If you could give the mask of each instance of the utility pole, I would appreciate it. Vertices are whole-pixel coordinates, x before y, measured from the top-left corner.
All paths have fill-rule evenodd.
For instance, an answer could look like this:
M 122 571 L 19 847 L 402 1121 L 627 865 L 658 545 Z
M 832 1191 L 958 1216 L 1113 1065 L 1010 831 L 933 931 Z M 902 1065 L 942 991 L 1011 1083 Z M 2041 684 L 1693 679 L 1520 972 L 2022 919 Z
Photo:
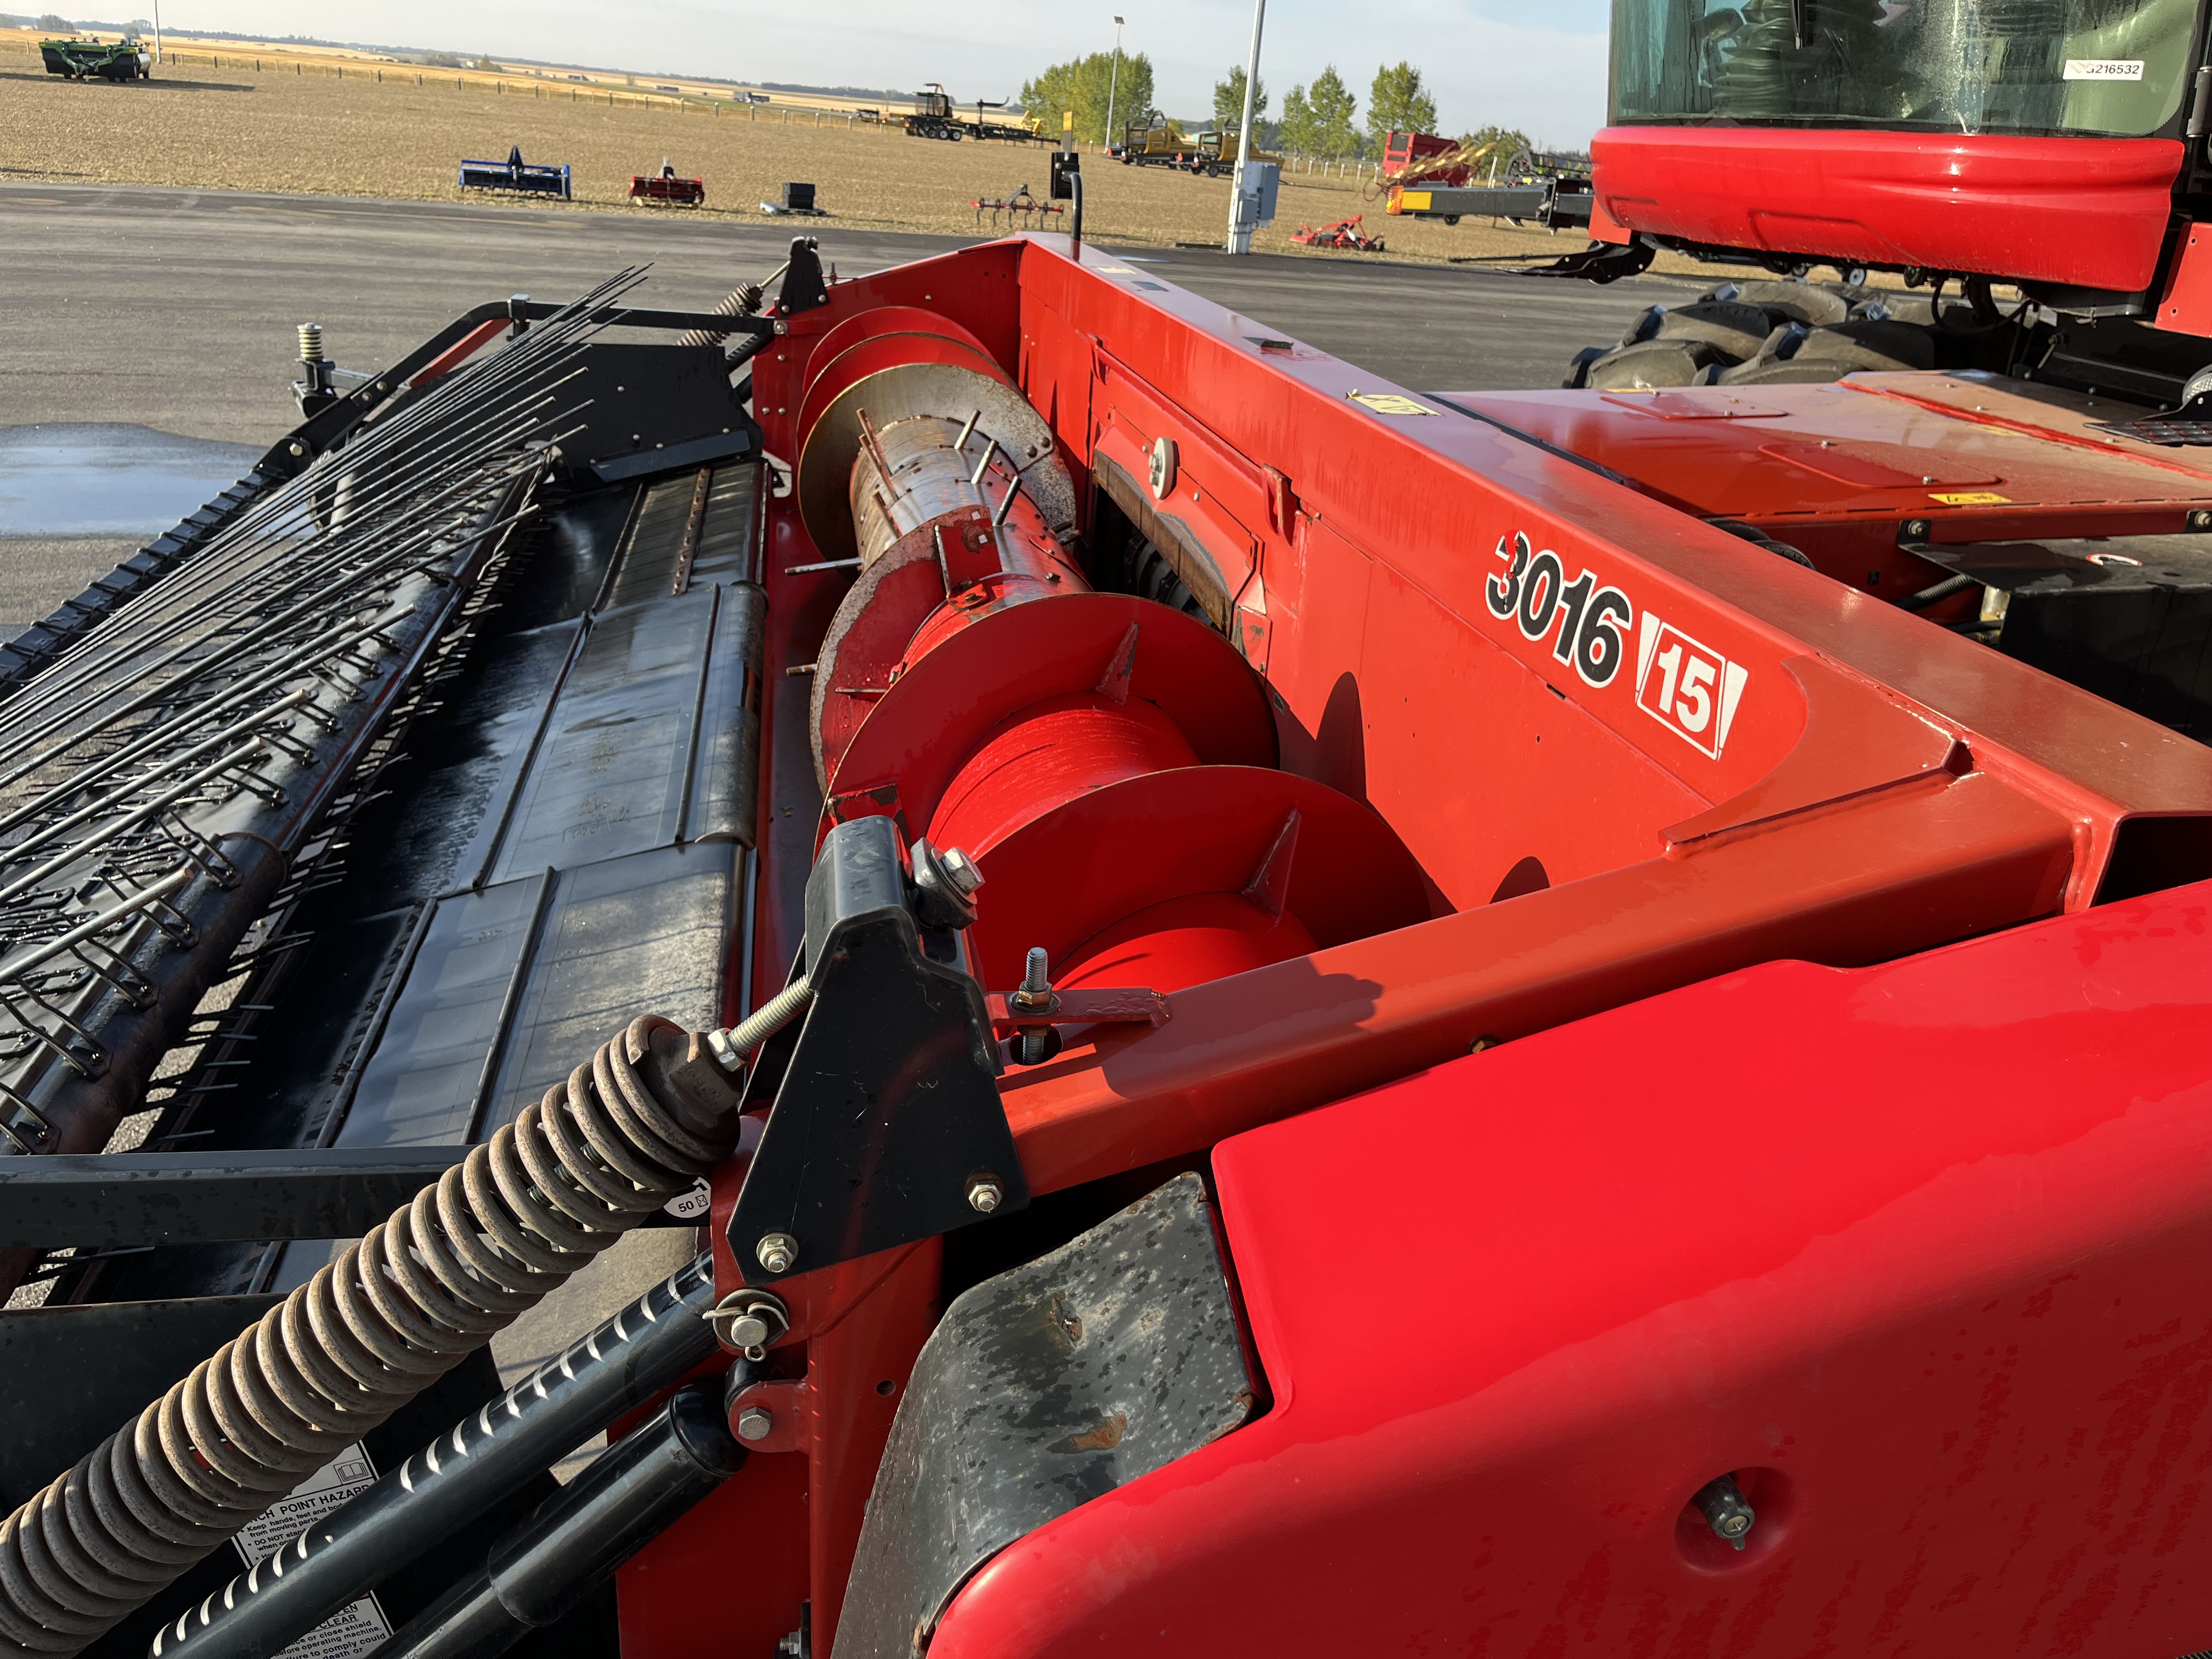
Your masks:
M 159 7 L 159 0 L 154 0 L 155 50 L 155 60 L 157 65 L 163 62 L 162 47 L 162 40 Z
M 1224 251 L 1231 254 L 1249 254 L 1252 228 L 1241 219 L 1247 165 L 1249 160 L 1266 0 L 1256 0 L 1240 126 L 1237 157 L 1232 178 L 1229 226 Z
M 1109 80 L 1109 100 L 1105 133 L 1107 152 L 1110 156 L 1115 146 L 1115 119 L 1118 83 L 1118 68 L 1124 18 L 1117 15 L 1114 18 L 1116 27 L 1116 35 Z

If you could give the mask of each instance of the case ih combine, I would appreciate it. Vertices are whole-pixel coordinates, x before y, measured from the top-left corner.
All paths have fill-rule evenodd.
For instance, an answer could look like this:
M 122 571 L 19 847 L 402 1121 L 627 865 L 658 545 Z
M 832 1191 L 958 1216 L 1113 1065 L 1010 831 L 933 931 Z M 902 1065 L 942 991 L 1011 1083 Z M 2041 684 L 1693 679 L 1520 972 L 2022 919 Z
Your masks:
M 192 1657 L 314 1652 L 906 1655 L 1876 1652 L 2183 1655 L 2211 1644 L 2212 752 L 2190 737 L 2212 475 L 2104 407 L 2023 380 L 1937 372 L 1749 391 L 1434 395 L 1394 386 L 1060 237 L 1030 237 L 833 283 L 801 240 L 769 310 L 743 288 L 719 313 L 653 312 L 618 280 L 570 305 L 488 305 L 342 397 L 310 368 L 304 421 L 240 486 L 13 647 L 5 756 L 6 1244 L 48 1300 L 0 1323 L 18 1359 L 0 1595 L 9 1652 Z M 692 1263 L 502 1392 L 484 1347 L 644 1224 L 698 1229 Z M 614 1446 L 557 1492 L 547 1468 L 606 1428 Z M 146 1149 L 103 1152 L 129 1115 Z

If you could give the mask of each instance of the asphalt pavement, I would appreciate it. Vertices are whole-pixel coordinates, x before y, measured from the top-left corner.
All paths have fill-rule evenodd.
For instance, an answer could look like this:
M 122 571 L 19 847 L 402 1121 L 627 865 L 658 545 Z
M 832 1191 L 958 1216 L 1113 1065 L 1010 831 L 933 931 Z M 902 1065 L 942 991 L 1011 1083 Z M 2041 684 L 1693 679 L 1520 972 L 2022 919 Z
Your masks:
M 702 308 L 781 262 L 795 222 L 686 220 L 673 212 L 604 213 L 474 203 L 444 204 L 0 181 L 0 291 L 9 301 L 0 369 L 0 635 L 37 617 L 135 546 L 127 526 L 86 518 L 80 477 L 8 471 L 7 455 L 39 456 L 84 438 L 88 468 L 141 428 L 149 453 L 200 440 L 213 489 L 237 474 L 232 445 L 264 448 L 296 420 L 289 396 L 300 321 L 323 323 L 331 356 L 349 368 L 380 368 L 465 308 L 519 291 L 557 301 L 630 264 L 651 264 L 646 303 Z M 1209 249 L 1117 249 L 1155 274 L 1413 390 L 1547 386 L 1581 345 L 1613 338 L 1644 305 L 1692 298 L 1693 283 L 1647 276 L 1603 288 L 1516 277 L 1477 268 L 1314 256 L 1255 255 L 1233 259 Z M 850 275 L 950 250 L 967 239 L 835 228 L 819 230 L 823 258 Z

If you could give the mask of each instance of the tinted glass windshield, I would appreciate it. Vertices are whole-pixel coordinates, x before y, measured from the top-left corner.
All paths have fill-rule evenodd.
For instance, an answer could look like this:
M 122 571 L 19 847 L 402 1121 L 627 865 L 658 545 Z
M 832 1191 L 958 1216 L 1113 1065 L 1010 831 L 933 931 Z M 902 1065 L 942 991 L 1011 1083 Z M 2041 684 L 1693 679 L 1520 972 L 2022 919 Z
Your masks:
M 1631 123 L 1658 121 L 1874 126 L 1965 132 L 2143 135 L 2160 130 L 2177 112 L 2189 74 L 2196 0 L 1615 0 L 1613 52 L 1613 120 Z

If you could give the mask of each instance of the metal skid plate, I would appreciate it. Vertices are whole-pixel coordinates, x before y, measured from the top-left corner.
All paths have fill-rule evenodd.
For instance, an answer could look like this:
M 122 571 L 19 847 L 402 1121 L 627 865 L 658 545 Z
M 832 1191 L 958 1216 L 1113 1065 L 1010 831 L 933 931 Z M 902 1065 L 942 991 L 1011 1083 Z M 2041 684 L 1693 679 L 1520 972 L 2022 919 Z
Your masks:
M 954 1593 L 992 1555 L 1060 1516 L 1200 1448 L 1242 1424 L 1254 1401 L 1200 1176 L 1187 1173 L 1057 1250 L 977 1286 L 953 1302 L 916 1363 L 875 1482 L 837 1635 L 836 1659 L 900 1659 L 921 1652 Z
M 906 904 L 897 831 L 891 820 L 878 816 L 838 825 L 826 839 L 806 889 L 806 965 L 814 995 L 728 1228 L 733 1255 L 750 1283 L 761 1284 L 945 1232 L 982 1218 L 968 1194 L 980 1176 L 995 1180 L 992 1214 L 1024 1207 L 1029 1194 L 996 1088 L 997 1059 L 983 995 L 973 977 L 929 951 Z M 762 1241 L 779 1236 L 796 1242 L 789 1267 L 781 1274 L 763 1267 Z M 930 945 L 961 957 L 951 934 L 930 934 Z

